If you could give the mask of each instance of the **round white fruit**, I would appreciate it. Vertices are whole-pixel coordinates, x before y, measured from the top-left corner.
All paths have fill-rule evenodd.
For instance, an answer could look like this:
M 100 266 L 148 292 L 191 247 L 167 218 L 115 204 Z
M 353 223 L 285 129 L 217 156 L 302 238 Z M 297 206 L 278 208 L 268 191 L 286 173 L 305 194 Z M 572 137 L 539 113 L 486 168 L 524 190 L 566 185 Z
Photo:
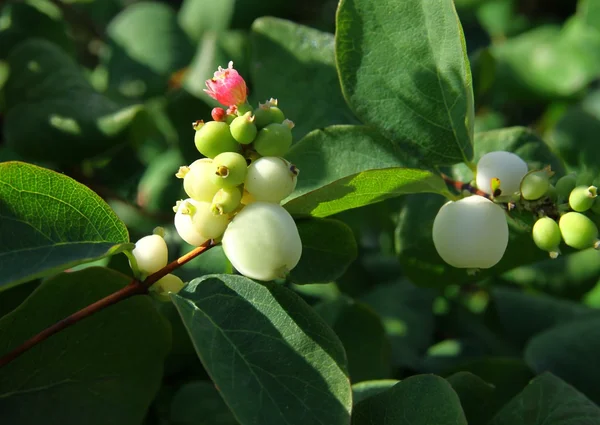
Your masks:
M 179 203 L 174 222 L 177 231 L 181 238 L 189 244 L 195 246 L 200 246 L 210 239 L 217 239 L 223 234 L 229 222 L 229 217 L 226 215 L 213 215 L 210 202 L 202 202 L 189 198 Z
M 245 190 L 251 194 L 255 200 L 260 201 L 278 203 L 292 193 L 296 186 L 298 172 L 297 168 L 284 159 L 279 157 L 262 157 L 251 163 L 248 169 L 245 184 Z
M 494 177 L 500 180 L 500 188 L 503 195 L 511 195 L 520 190 L 520 184 L 523 178 L 528 172 L 528 167 L 525 161 L 515 154 L 510 152 L 502 151 L 494 151 L 486 154 L 481 157 L 477 164 L 476 183 L 478 188 L 488 194 L 492 194 L 491 181 Z
M 136 260 L 139 271 L 146 275 L 152 274 L 166 266 L 168 261 L 168 249 L 165 240 L 160 235 L 150 235 L 144 237 L 137 241 L 133 250 L 132 253 Z
M 172 274 L 168 274 L 162 278 L 152 285 L 148 290 L 155 295 L 159 300 L 165 302 L 170 301 L 169 293 L 178 293 L 185 285 L 183 281 L 177 276 Z
M 254 202 L 243 209 L 228 226 L 223 236 L 222 243 L 225 254 L 236 270 L 245 276 L 258 280 L 267 281 L 282 277 L 297 265 L 300 259 L 302 251 L 302 245 L 296 224 L 290 215 L 284 208 L 277 204 L 265 202 Z
M 215 173 L 215 167 L 212 160 L 207 158 L 202 158 L 192 163 L 184 177 L 184 189 L 187 195 L 194 200 L 201 201 L 211 202 L 215 194 L 220 188 L 214 184 L 210 175 Z
M 498 263 L 503 256 L 508 244 L 509 232 L 505 214 L 502 208 L 491 201 L 481 196 L 473 195 L 455 202 L 451 201 L 443 205 L 436 216 L 433 226 L 433 239 L 436 250 L 442 259 L 451 266 L 459 268 L 480 269 L 490 268 Z

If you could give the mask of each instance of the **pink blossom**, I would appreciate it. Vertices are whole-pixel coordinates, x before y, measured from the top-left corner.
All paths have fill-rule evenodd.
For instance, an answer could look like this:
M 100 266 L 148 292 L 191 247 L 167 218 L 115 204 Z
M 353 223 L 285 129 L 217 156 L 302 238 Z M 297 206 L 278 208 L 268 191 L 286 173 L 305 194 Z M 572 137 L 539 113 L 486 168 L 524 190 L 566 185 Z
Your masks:
M 212 79 L 206 81 L 206 85 L 208 89 L 203 90 L 209 95 L 220 103 L 225 106 L 239 105 L 245 103 L 247 98 L 247 87 L 245 81 L 233 67 L 233 63 L 231 60 L 226 69 L 219 67 Z

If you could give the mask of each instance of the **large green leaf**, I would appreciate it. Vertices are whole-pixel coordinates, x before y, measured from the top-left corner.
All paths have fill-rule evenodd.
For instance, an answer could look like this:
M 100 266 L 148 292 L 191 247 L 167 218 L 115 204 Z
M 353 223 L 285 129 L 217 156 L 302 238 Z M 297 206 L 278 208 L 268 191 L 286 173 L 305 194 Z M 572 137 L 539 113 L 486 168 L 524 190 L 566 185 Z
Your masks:
M 391 378 L 391 347 L 380 318 L 369 306 L 345 296 L 341 296 L 332 301 L 324 302 L 315 306 L 316 310 L 336 333 L 344 346 L 345 351 L 348 358 L 348 366 L 352 383 L 370 380 Z
M 309 219 L 296 221 L 302 244 L 302 255 L 298 264 L 290 273 L 290 279 L 296 284 L 325 283 L 333 281 L 340 277 L 357 257 L 357 245 L 351 229 L 341 221 L 329 219 Z
M 218 391 L 212 383 L 207 381 L 194 381 L 184 385 L 177 391 L 173 397 L 170 410 L 170 418 L 173 425 L 237 425 L 238 423 L 233 415 L 223 401 Z
M 363 126 L 332 126 L 324 129 L 313 131 L 291 149 L 286 157 L 299 168 L 301 177 L 293 194 L 287 198 L 285 207 L 291 213 L 298 216 L 307 215 L 322 217 L 408 193 L 423 192 L 445 193 L 447 189 L 441 177 L 428 171 L 416 168 L 420 167 L 418 159 L 410 157 L 401 145 L 392 143 L 373 130 Z
M 151 402 L 161 383 L 163 362 L 170 346 L 170 331 L 168 323 L 162 319 L 147 296 L 136 296 L 96 314 L 38 344 L 3 368 L 0 377 L 0 408 L 4 422 L 12 424 L 48 424 L 131 425 L 142 421 Z M 90 268 L 83 271 L 61 274 L 46 281 L 18 308 L 0 320 L 0 355 L 9 351 L 52 324 L 128 284 L 129 278 L 111 270 L 102 268 Z
M 0 271 L 0 288 L 13 285 L 56 272 L 78 264 L 114 254 L 131 248 L 127 229 L 110 208 L 100 197 L 83 185 L 68 177 L 52 171 L 32 165 L 19 162 L 0 163 Z
M 353 396 L 353 401 L 354 405 L 355 405 L 364 400 L 389 389 L 399 382 L 398 380 L 394 379 L 384 379 L 380 380 L 365 381 L 361 382 L 352 386 Z
M 314 129 L 336 124 L 350 124 L 358 122 L 348 107 L 342 95 L 335 66 L 334 45 L 334 35 L 284 20 L 272 18 L 260 18 L 252 25 L 252 65 L 253 99 L 262 102 L 272 97 L 277 98 L 280 106 L 288 118 L 295 122 L 294 136 L 299 139 Z
M 47 41 L 39 39 L 32 39 L 23 42 L 11 52 L 7 59 L 11 72 L 5 86 L 6 113 L 3 132 L 7 146 L 26 158 L 63 163 L 78 162 L 83 159 L 104 153 L 124 141 L 124 134 L 142 106 L 138 105 L 122 108 L 107 98 L 94 91 L 77 64 L 59 47 Z
M 268 423 L 340 425 L 348 424 L 351 401 L 351 389 L 346 370 L 346 359 L 342 345 L 333 332 L 313 310 L 291 291 L 274 283 L 258 283 L 241 276 L 229 275 L 210 275 L 193 281 L 182 291 L 172 297 L 189 332 L 201 361 L 232 411 L 242 425 L 260 425 Z
M 468 425 L 458 396 L 447 381 L 434 375 L 416 375 L 399 382 L 390 389 L 373 396 L 357 404 L 353 409 L 352 420 L 352 425 L 378 425 L 382 424 L 391 425 Z
M 600 388 L 597 384 L 600 380 L 600 370 L 596 367 L 600 351 L 600 317 L 597 313 L 594 317 L 583 318 L 550 329 L 534 337 L 527 346 L 525 356 L 527 363 L 537 372 L 550 371 L 578 389 L 594 402 L 600 403 Z
M 560 379 L 550 373 L 546 373 L 531 381 L 529 385 L 499 412 L 489 425 L 591 425 L 597 423 L 600 416 L 600 408 L 575 389 Z
M 393 141 L 405 143 L 421 154 L 430 164 L 451 164 L 471 159 L 473 132 L 473 94 L 470 69 L 462 29 L 452 0 L 404 0 L 400 2 L 392 0 L 342 0 L 337 13 L 336 54 L 342 89 L 347 100 L 360 119 L 381 131 Z
M 207 31 L 222 32 L 228 28 L 232 17 L 235 4 L 235 0 L 224 0 L 217 2 L 209 0 L 184 0 L 178 12 L 178 21 L 181 28 L 185 31 L 189 38 L 198 43 Z
M 494 412 L 490 409 L 494 395 L 495 387 L 470 372 L 458 372 L 446 378 L 458 395 L 463 409 L 469 425 L 485 425 L 492 416 Z

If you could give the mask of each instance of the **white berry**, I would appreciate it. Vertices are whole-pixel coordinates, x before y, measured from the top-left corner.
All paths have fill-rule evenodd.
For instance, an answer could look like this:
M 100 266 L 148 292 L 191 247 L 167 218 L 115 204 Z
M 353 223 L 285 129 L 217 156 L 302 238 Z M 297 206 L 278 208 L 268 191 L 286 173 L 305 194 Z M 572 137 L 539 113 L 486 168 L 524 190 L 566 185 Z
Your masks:
M 267 281 L 283 277 L 298 264 L 302 251 L 302 245 L 296 224 L 288 212 L 278 204 L 263 202 L 254 202 L 243 209 L 228 226 L 223 237 L 222 243 L 225 254 L 234 267 L 242 274 L 250 278 L 263 281 Z
M 258 201 L 278 203 L 280 202 L 294 191 L 297 181 L 298 169 L 283 158 L 277 157 L 262 157 L 251 163 L 248 170 L 245 182 L 245 189 L 249 193 Z
M 459 268 L 478 269 L 490 268 L 498 263 L 503 256 L 508 244 L 509 232 L 505 214 L 502 208 L 484 197 L 474 195 L 455 202 L 451 201 L 443 205 L 435 218 L 433 226 L 433 239 L 436 250 L 442 259 L 451 266 Z
M 160 235 L 150 235 L 142 238 L 136 242 L 135 247 L 132 253 L 136 260 L 139 271 L 143 274 L 148 275 L 156 272 L 166 266 L 168 261 L 168 249 L 165 240 Z
M 497 177 L 500 181 L 500 188 L 503 195 L 511 195 L 520 190 L 520 184 L 523 178 L 528 172 L 528 167 L 525 161 L 515 154 L 510 152 L 502 151 L 494 151 L 486 154 L 481 157 L 477 164 L 476 183 L 478 188 L 486 193 L 491 195 L 493 191 L 491 187 L 491 180 Z
M 203 158 L 192 163 L 184 172 L 184 189 L 187 195 L 194 200 L 201 201 L 211 202 L 216 193 L 220 188 L 211 181 L 211 174 L 214 174 L 215 168 L 212 160 L 207 158 Z
M 153 294 L 161 301 L 166 302 L 170 300 L 168 293 L 178 293 L 185 285 L 181 279 L 177 276 L 172 274 L 168 274 L 160 279 L 149 288 L 149 291 Z
M 181 238 L 189 244 L 195 246 L 200 246 L 210 239 L 217 239 L 223 234 L 229 222 L 229 217 L 226 215 L 214 215 L 211 209 L 211 203 L 199 201 L 189 198 L 178 203 L 174 221 L 176 229 Z

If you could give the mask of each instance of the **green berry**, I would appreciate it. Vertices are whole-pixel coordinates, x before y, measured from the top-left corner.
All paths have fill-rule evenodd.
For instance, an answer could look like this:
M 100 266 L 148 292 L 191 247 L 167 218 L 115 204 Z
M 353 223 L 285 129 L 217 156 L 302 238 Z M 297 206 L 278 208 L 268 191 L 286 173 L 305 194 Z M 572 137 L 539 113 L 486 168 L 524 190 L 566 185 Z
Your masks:
M 268 125 L 259 131 L 254 142 L 254 149 L 262 156 L 267 156 L 280 157 L 285 155 L 292 144 L 293 139 L 291 131 L 291 127 L 288 120 L 288 123 L 273 123 Z
M 558 198 L 557 190 L 556 189 L 554 185 L 550 184 L 547 192 L 546 195 L 552 202 L 557 202 Z
M 561 232 L 558 223 L 554 220 L 548 217 L 544 217 L 537 220 L 534 225 L 532 231 L 532 236 L 536 246 L 542 250 L 549 252 L 551 258 L 555 258 L 560 254 L 559 246 L 561 241 Z
M 299 170 L 293 165 L 286 160 L 280 157 L 262 157 L 250 164 L 245 183 L 245 189 L 256 201 L 260 201 L 278 203 L 292 193 L 296 187 L 297 177 Z
M 201 154 L 209 158 L 213 158 L 224 152 L 237 152 L 239 149 L 239 145 L 234 138 L 231 133 L 229 126 L 226 122 L 211 121 L 204 124 L 195 134 L 195 143 L 196 147 Z
M 254 118 L 251 112 L 247 112 L 247 113 L 234 119 L 231 124 L 230 129 L 232 136 L 241 144 L 250 144 L 255 138 L 257 134 L 257 128 L 254 122 Z
M 271 122 L 276 123 L 283 123 L 283 122 L 286 118 L 283 112 L 276 106 L 270 106 L 269 111 L 269 113 L 271 117 Z
M 181 167 L 176 177 L 183 177 L 184 183 L 183 181 L 184 190 L 189 197 L 198 201 L 211 201 L 214 196 L 219 189 L 211 180 L 210 176 L 214 171 L 213 161 L 207 157 L 194 162 L 188 167 Z
M 162 236 L 155 234 L 146 236 L 137 241 L 133 250 L 132 253 L 136 260 L 139 271 L 146 276 L 156 272 L 166 266 L 168 261 L 168 249 L 165 241 Z
M 584 249 L 598 246 L 598 230 L 594 222 L 584 215 L 577 212 L 569 212 L 560 217 L 559 224 L 562 237 L 566 244 L 571 247 L 577 249 Z
M 595 178 L 596 178 L 596 174 L 592 171 L 586 170 L 583 171 L 578 173 L 576 177 L 576 185 L 579 186 L 588 186 L 592 185 Z
M 531 171 L 521 180 L 520 191 L 524 200 L 537 200 L 544 196 L 547 192 L 550 186 L 549 179 L 551 175 L 547 170 Z
M 185 285 L 179 277 L 172 274 L 168 274 L 160 279 L 149 288 L 149 292 L 151 296 L 155 297 L 158 301 L 166 302 L 170 301 L 169 293 L 178 293 Z
M 206 202 L 196 201 L 192 199 L 188 199 L 178 202 L 176 208 L 176 213 L 174 222 L 177 232 L 184 241 L 193 246 L 200 246 L 210 239 L 216 239 L 221 237 L 229 222 L 229 217 L 226 215 L 221 215 L 215 216 L 212 211 L 210 202 Z
M 572 190 L 569 196 L 569 204 L 572 209 L 577 212 L 582 212 L 586 211 L 591 208 L 597 195 L 597 188 L 594 186 L 578 186 Z
M 231 213 L 237 209 L 240 205 L 242 196 L 242 190 L 238 187 L 233 187 L 229 188 L 223 188 L 218 191 L 215 195 L 212 202 L 211 209 L 215 215 L 227 214 Z
M 238 186 L 244 182 L 247 174 L 247 163 L 245 158 L 240 154 L 232 152 L 225 152 L 215 157 L 213 161 L 213 171 L 210 175 L 211 181 L 217 186 L 221 188 L 226 187 L 233 187 Z
M 262 104 L 252 112 L 255 118 L 254 122 L 257 128 L 261 129 L 272 123 L 273 123 L 271 115 L 269 110 L 270 106 Z
M 573 174 L 569 174 L 562 177 L 557 181 L 555 186 L 558 194 L 559 198 L 564 200 L 568 199 L 571 192 L 576 186 L 576 176 Z

